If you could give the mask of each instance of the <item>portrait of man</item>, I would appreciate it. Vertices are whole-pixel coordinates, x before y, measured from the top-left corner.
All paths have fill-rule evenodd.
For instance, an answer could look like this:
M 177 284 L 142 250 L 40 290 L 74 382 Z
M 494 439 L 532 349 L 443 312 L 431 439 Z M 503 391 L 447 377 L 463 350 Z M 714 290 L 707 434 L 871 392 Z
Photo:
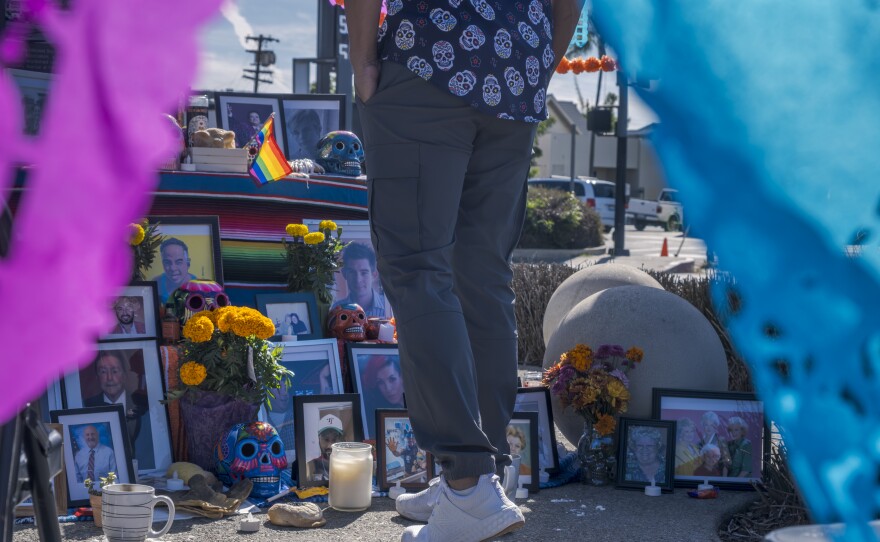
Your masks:
M 386 477 L 388 482 L 402 481 L 400 483 L 420 483 L 427 482 L 427 453 L 418 447 L 408 418 L 385 418 L 384 439 L 385 444 L 387 472 Z
M 351 242 L 342 251 L 343 264 L 341 273 L 346 286 L 347 296 L 333 302 L 331 309 L 341 305 L 355 303 L 365 310 L 367 317 L 388 317 L 385 294 L 376 287 L 378 276 L 376 268 L 376 257 L 372 247 L 360 242 Z
M 246 146 L 253 136 L 260 131 L 263 126 L 273 113 L 277 113 L 275 117 L 275 131 L 276 139 L 283 150 L 284 146 L 284 132 L 277 98 L 260 97 L 254 94 L 240 95 L 218 93 L 216 97 L 217 103 L 217 118 L 220 128 L 233 131 L 236 135 L 235 142 L 237 149 Z
M 317 431 L 319 450 L 319 455 L 307 462 L 307 476 L 310 481 L 329 481 L 329 462 L 333 444 L 343 441 L 344 432 L 342 422 L 339 417 L 332 414 L 327 414 L 320 418 Z
M 110 428 L 107 422 L 93 424 L 75 425 L 70 428 L 72 440 L 77 449 L 74 453 L 74 459 L 77 483 L 83 483 L 86 478 L 95 481 L 106 476 L 110 472 L 118 473 L 115 455 L 112 445 L 112 440 L 110 436 Z
M 145 326 L 145 319 L 143 299 L 137 296 L 121 296 L 115 299 L 113 307 L 117 322 L 110 333 L 122 335 L 143 335 L 146 333 Z
M 260 113 L 255 110 L 252 110 L 247 113 L 247 117 L 246 121 L 240 122 L 238 127 L 234 131 L 236 135 L 236 147 L 241 148 L 248 144 L 256 135 L 261 129 L 265 121 L 261 117 Z
M 160 244 L 159 250 L 163 272 L 152 279 L 157 282 L 160 302 L 166 302 L 171 294 L 184 283 L 197 277 L 189 271 L 191 261 L 187 244 L 183 241 L 174 237 L 169 237 Z

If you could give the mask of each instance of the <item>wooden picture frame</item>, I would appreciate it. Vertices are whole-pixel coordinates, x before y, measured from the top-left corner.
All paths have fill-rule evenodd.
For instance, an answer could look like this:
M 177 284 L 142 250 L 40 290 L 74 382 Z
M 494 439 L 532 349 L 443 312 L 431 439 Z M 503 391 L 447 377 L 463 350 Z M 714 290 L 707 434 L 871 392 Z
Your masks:
M 280 99 L 283 95 L 277 94 L 260 94 L 236 92 L 215 92 L 216 117 L 217 127 L 235 132 L 236 136 L 236 148 L 244 148 L 261 129 L 271 114 L 275 113 L 275 137 L 280 149 L 285 149 L 286 134 L 283 130 L 283 118 Z M 252 117 L 255 112 L 256 118 Z
M 278 342 L 288 336 L 295 336 L 295 340 L 311 340 L 323 338 L 322 327 L 319 319 L 316 298 L 314 293 L 306 292 L 288 293 L 257 294 L 255 298 L 258 311 L 272 320 L 276 328 L 276 335 L 271 339 Z
M 160 333 L 158 287 L 156 281 L 133 281 L 130 285 L 126 286 L 114 300 L 112 306 L 117 322 L 108 334 L 104 335 L 100 340 L 118 339 L 134 339 L 157 338 Z
M 329 479 L 329 447 L 336 442 L 363 442 L 363 431 L 359 400 L 357 394 L 338 394 L 335 395 L 294 396 L 294 415 L 296 427 L 303 429 L 296 432 L 297 472 L 297 486 L 302 487 L 327 486 Z M 320 435 L 325 432 L 333 435 L 322 443 Z M 329 415 L 337 418 L 328 424 L 327 419 Z M 338 425 L 342 428 L 339 432 Z
M 559 468 L 559 462 L 551 402 L 550 390 L 544 387 L 519 387 L 517 391 L 516 403 L 514 408 L 514 412 L 537 412 L 539 417 L 538 427 L 539 457 L 539 469 L 550 474 L 558 472 Z
M 519 485 L 528 489 L 532 492 L 538 492 L 540 488 L 539 471 L 540 467 L 539 460 L 539 441 L 538 436 L 539 414 L 535 412 L 514 412 L 507 428 L 507 439 L 512 455 L 518 453 L 521 458 L 519 477 Z M 521 447 L 520 451 L 515 451 L 517 446 Z
M 652 478 L 655 485 L 660 487 L 662 492 L 672 492 L 674 487 L 675 422 L 667 421 L 621 417 L 618 423 L 618 446 L 616 488 L 641 489 L 652 484 Z
M 118 399 L 125 396 L 124 424 L 131 439 L 131 452 L 128 457 L 137 460 L 137 468 L 139 472 L 157 469 L 164 470 L 173 462 L 170 433 L 170 423 L 166 406 L 161 402 L 165 396 L 165 389 L 159 357 L 158 345 L 155 339 L 121 341 L 106 341 L 98 343 L 96 359 L 78 371 L 68 373 L 61 381 L 64 407 L 70 409 L 103 406 L 118 393 Z
M 179 285 L 188 280 L 199 279 L 214 281 L 222 285 L 224 281 L 223 276 L 220 243 L 220 232 L 219 217 L 215 215 L 209 216 L 147 216 L 149 224 L 158 223 L 157 232 L 167 238 L 162 243 L 175 252 L 163 261 L 162 246 L 157 248 L 153 265 L 144 271 L 144 275 L 157 283 L 159 301 L 164 304 L 170 295 Z M 187 258 L 182 253 L 185 245 Z
M 317 161 L 317 144 L 327 133 L 345 129 L 345 95 L 337 94 L 294 94 L 280 96 L 283 117 L 276 124 L 276 136 L 283 132 L 283 141 L 279 139 L 279 144 L 289 160 L 306 158 Z
M 371 440 L 376 438 L 375 413 L 378 409 L 406 408 L 400 365 L 398 344 L 382 344 L 347 342 L 345 346 L 347 363 L 353 391 L 359 395 L 365 439 Z
M 764 404 L 755 394 L 742 392 L 723 392 L 661 388 L 654 388 L 652 394 L 652 418 L 673 421 L 677 423 L 675 470 L 675 485 L 682 487 L 695 487 L 706 480 L 723 489 L 753 490 L 754 484 L 763 482 L 763 470 L 770 452 L 770 430 L 766 422 Z M 711 466 L 715 451 L 705 445 L 711 445 L 717 448 L 720 459 L 716 466 Z M 741 434 L 732 440 L 734 433 Z
M 376 480 L 380 491 L 387 491 L 399 481 L 402 488 L 419 491 L 428 487 L 428 483 L 434 476 L 434 458 L 430 453 L 417 447 L 413 436 L 411 423 L 406 409 L 379 409 L 375 411 L 377 434 L 376 439 L 376 457 L 377 461 Z
M 131 451 L 125 429 L 124 411 L 121 405 L 110 405 L 99 407 L 54 410 L 50 412 L 52 423 L 63 425 L 63 450 L 67 488 L 67 507 L 89 506 L 89 494 L 84 482 L 88 472 L 88 452 L 92 449 L 96 450 L 94 472 L 96 479 L 106 475 L 110 470 L 116 473 L 118 483 L 134 483 L 135 477 L 131 459 Z

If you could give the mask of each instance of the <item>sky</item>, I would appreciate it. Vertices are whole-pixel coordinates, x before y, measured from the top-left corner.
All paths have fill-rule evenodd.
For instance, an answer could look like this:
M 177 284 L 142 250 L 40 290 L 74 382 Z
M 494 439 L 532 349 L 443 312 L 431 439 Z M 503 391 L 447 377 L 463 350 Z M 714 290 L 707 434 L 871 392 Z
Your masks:
M 252 68 L 253 54 L 245 51 L 256 47 L 256 41 L 247 41 L 244 37 L 262 34 L 280 40 L 263 47 L 276 51 L 276 64 L 273 68 L 273 84 L 259 84 L 260 93 L 290 93 L 292 86 L 292 58 L 312 58 L 316 57 L 317 23 L 317 7 L 320 0 L 227 0 L 220 15 L 202 29 L 200 36 L 201 63 L 193 88 L 208 90 L 232 90 L 246 92 L 253 91 L 253 81 L 242 77 L 244 68 Z M 558 99 L 579 103 L 575 83 L 575 77 L 585 99 L 592 104 L 595 100 L 598 74 L 577 74 L 554 74 L 548 91 Z M 636 129 L 657 121 L 657 117 L 638 97 L 634 91 L 630 91 L 629 114 L 629 129 Z M 616 85 L 610 85 L 607 75 L 603 78 L 601 104 L 607 92 L 618 92 Z

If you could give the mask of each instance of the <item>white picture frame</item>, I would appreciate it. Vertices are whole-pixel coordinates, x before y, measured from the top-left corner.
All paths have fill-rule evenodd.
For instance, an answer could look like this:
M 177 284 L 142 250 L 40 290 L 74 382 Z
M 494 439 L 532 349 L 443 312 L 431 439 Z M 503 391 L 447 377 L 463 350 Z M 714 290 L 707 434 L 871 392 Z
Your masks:
M 125 287 L 113 301 L 112 308 L 117 322 L 108 334 L 102 337 L 101 340 L 116 339 L 151 338 L 158 337 L 159 322 L 158 317 L 158 293 L 156 281 L 139 281 Z M 134 319 L 127 332 L 125 324 L 120 320 L 120 307 L 129 300 L 133 306 Z

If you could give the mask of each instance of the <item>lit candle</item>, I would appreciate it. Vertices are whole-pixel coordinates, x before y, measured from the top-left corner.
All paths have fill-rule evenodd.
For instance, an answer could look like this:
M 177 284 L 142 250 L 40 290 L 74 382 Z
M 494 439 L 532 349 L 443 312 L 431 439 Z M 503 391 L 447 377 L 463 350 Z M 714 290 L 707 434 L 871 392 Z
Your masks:
M 373 464 L 370 444 L 344 442 L 333 444 L 330 460 L 329 485 L 329 503 L 332 508 L 342 511 L 359 511 L 366 510 L 371 505 L 372 489 L 372 478 Z

